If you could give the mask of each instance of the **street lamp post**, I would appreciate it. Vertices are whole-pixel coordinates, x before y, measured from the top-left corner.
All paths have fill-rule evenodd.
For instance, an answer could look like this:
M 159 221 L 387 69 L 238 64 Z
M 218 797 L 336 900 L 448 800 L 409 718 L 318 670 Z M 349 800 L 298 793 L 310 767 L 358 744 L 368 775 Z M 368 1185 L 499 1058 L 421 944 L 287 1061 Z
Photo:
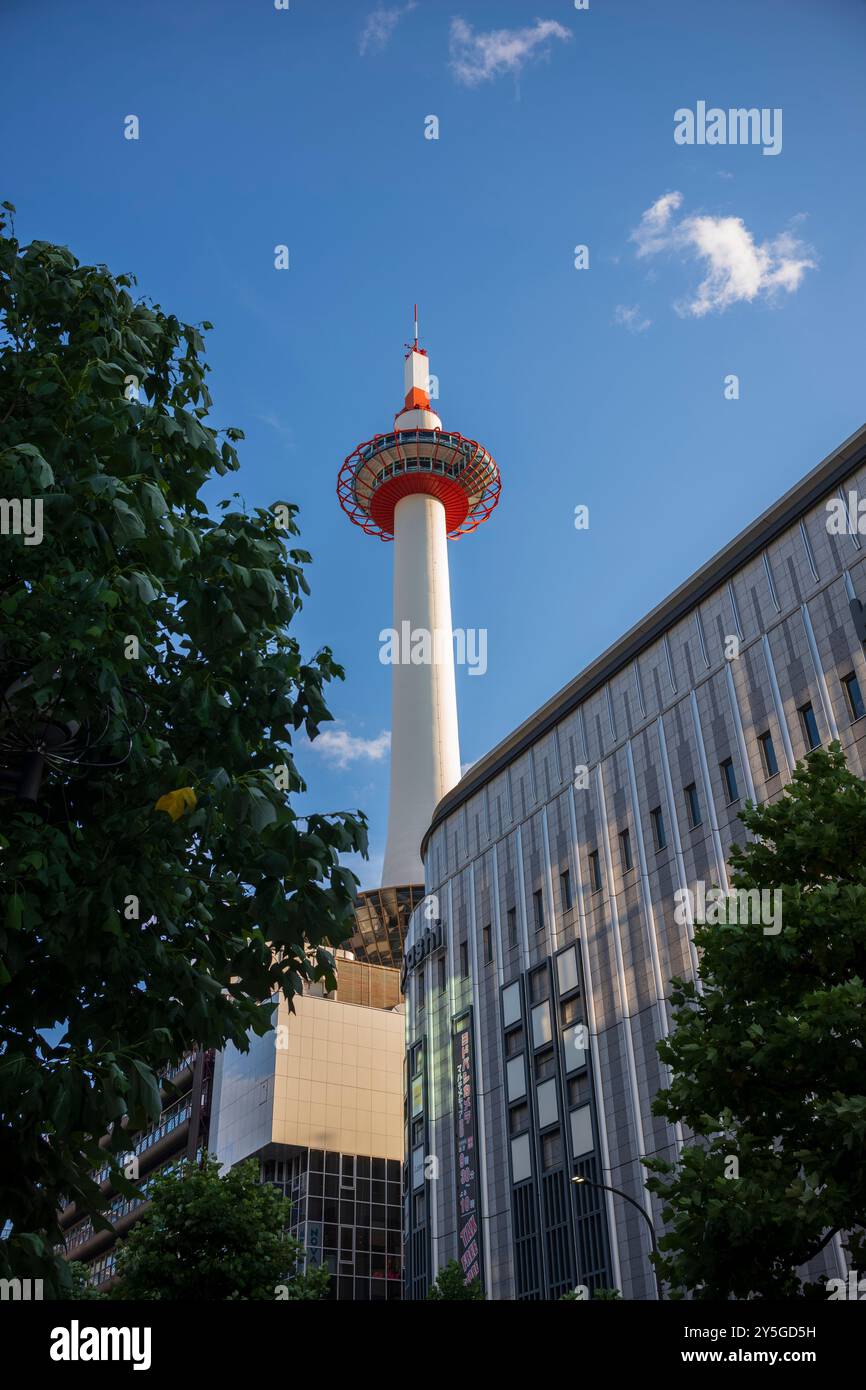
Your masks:
M 658 1255 L 658 1250 L 653 1223 L 645 1209 L 632 1197 L 628 1193 L 609 1185 L 580 1176 L 574 1176 L 571 1181 L 577 1185 L 583 1184 L 610 1192 L 621 1197 L 632 1205 L 640 1214 L 646 1222 L 650 1232 L 652 1251 L 654 1255 Z M 653 1270 L 655 1279 L 658 1301 L 663 1300 L 663 1293 L 662 1284 L 657 1267 L 653 1263 Z

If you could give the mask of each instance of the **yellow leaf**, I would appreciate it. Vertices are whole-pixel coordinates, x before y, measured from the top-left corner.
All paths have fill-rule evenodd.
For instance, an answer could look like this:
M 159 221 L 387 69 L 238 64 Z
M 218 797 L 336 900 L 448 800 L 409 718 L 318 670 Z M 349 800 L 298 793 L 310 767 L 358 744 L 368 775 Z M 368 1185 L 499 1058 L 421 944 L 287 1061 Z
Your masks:
M 189 810 L 194 810 L 197 804 L 197 797 L 192 787 L 183 787 L 170 792 L 159 798 L 155 804 L 155 810 L 166 812 L 175 822 Z

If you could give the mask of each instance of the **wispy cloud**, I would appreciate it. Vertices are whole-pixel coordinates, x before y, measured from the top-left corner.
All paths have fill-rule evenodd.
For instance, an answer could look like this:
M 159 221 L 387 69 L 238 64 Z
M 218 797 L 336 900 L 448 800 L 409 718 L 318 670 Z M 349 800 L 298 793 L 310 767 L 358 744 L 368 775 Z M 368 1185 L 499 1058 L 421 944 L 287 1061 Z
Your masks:
M 344 728 L 324 729 L 312 742 L 312 748 L 322 754 L 327 762 L 339 768 L 345 768 L 364 760 L 379 762 L 386 756 L 390 747 L 390 732 L 384 731 L 375 738 L 369 739 L 354 736 L 345 729 Z
M 477 34 L 469 23 L 456 16 L 451 22 L 450 37 L 450 67 L 456 80 L 468 86 L 476 86 L 506 73 L 518 74 L 529 59 L 549 56 L 551 40 L 571 40 L 571 31 L 556 21 L 536 19 L 534 25 L 515 29 L 500 29 Z
M 295 445 L 295 438 L 293 428 L 286 424 L 273 412 L 261 413 L 257 416 L 262 422 L 270 427 L 283 441 L 287 449 L 293 449 Z
M 616 305 L 614 313 L 614 320 L 616 324 L 626 327 L 629 331 L 638 334 L 647 330 L 651 325 L 651 320 L 642 316 L 639 305 L 630 306 L 622 305 Z
M 368 15 L 362 27 L 359 39 L 359 50 L 361 55 L 378 54 L 385 50 L 397 25 L 402 17 L 417 7 L 417 0 L 407 0 L 406 4 L 393 6 L 379 5 Z
M 682 316 L 701 317 L 713 311 L 723 311 L 736 302 L 752 302 L 760 297 L 771 299 L 780 292 L 793 293 L 799 288 L 806 271 L 817 266 L 810 249 L 788 230 L 758 244 L 742 218 L 733 216 L 691 215 L 676 222 L 674 214 L 683 203 L 682 193 L 672 192 L 662 196 L 645 211 L 630 238 L 636 245 L 639 258 L 667 251 L 702 263 L 705 275 L 690 298 L 674 305 Z
M 673 191 L 658 198 L 643 214 L 639 225 L 631 234 L 630 239 L 637 244 L 639 257 L 652 254 L 668 245 L 670 241 L 672 215 L 683 203 L 683 194 Z

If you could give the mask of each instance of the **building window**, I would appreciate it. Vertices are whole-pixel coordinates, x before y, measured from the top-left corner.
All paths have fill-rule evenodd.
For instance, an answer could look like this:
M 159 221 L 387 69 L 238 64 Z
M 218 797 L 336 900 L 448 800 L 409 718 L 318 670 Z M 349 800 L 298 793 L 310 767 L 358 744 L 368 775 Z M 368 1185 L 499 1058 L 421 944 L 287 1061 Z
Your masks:
M 569 912 L 572 908 L 572 899 L 570 877 L 570 872 L 567 868 L 560 875 L 561 902 L 563 912 Z
M 524 1060 L 522 1056 L 518 1056 L 509 1060 L 506 1065 L 507 1095 L 509 1102 L 523 1098 L 526 1094 L 526 1081 Z
M 438 988 L 440 993 L 446 992 L 447 982 L 446 959 L 444 954 L 439 956 L 437 964 L 438 974 Z
M 534 1061 L 534 1068 L 536 1083 L 547 1080 L 551 1076 L 555 1075 L 555 1060 L 552 1048 L 544 1052 L 537 1054 Z
M 544 930 L 544 913 L 543 894 L 541 890 L 536 890 L 533 895 L 535 930 L 538 932 Z
M 557 1129 L 543 1136 L 541 1140 L 542 1160 L 542 1169 L 549 1170 L 559 1167 L 562 1163 L 562 1141 L 560 1131 Z
M 529 983 L 530 999 L 532 1003 L 538 1003 L 549 998 L 549 980 L 546 965 L 534 970 L 529 977 Z
M 769 731 L 765 731 L 758 739 L 767 776 L 770 777 L 777 775 L 779 770 L 773 743 L 772 737 Z
M 539 1048 L 549 1043 L 552 1039 L 552 1034 L 549 1003 L 545 1002 L 536 1006 L 532 1010 L 532 1031 L 534 1048 Z
M 469 964 L 468 943 L 464 941 L 460 943 L 460 969 L 462 978 L 468 978 L 469 974 Z
M 503 1022 L 505 1027 L 520 1021 L 521 1015 L 520 987 L 518 982 L 514 982 L 503 990 L 502 996 L 503 1016 Z
M 517 1055 L 522 1052 L 524 1037 L 522 1027 L 519 1026 L 510 1030 L 505 1037 L 505 1045 L 506 1057 L 510 1058 Z
M 812 704 L 808 703 L 800 708 L 799 712 L 809 750 L 813 750 L 820 745 L 820 736 Z
M 842 683 L 844 687 L 853 721 L 863 717 L 866 712 L 857 676 L 852 673 L 843 678 Z
M 562 1036 L 565 1060 L 565 1070 L 568 1075 L 580 1069 L 586 1065 L 586 1056 L 585 1045 L 588 1041 L 586 1026 L 582 1023 L 578 1023 L 563 1030 Z
M 425 967 L 422 965 L 417 968 L 416 975 L 416 1013 L 419 1014 L 424 1011 L 426 1002 L 426 990 Z
M 720 766 L 724 781 L 728 803 L 732 804 L 739 799 L 739 792 L 734 768 L 732 759 L 728 758 L 721 763 Z
M 555 1079 L 550 1079 L 537 1086 L 536 1091 L 539 1129 L 542 1129 L 558 1121 L 558 1110 Z
M 586 1105 L 570 1113 L 573 1158 L 577 1158 L 591 1151 L 593 1147 L 591 1112 L 590 1106 Z
M 575 948 L 571 947 L 557 956 L 556 960 L 558 984 L 560 994 L 567 994 L 576 989 L 579 983 Z
M 511 1140 L 512 1177 L 515 1184 L 531 1177 L 530 1139 L 527 1134 Z
M 507 924 L 509 948 L 515 948 L 517 944 L 517 935 L 516 908 L 512 907 L 507 910 Z
M 602 884 L 599 855 L 597 850 L 594 850 L 589 853 L 590 882 L 593 893 L 601 891 Z
M 422 1144 L 413 1150 L 412 1159 L 412 1190 L 423 1187 L 424 1182 L 424 1149 Z
M 630 841 L 630 831 L 626 829 L 621 832 L 619 837 L 620 841 L 621 862 L 623 874 L 631 871 L 633 865 Z
M 518 1134 L 528 1129 L 529 1123 L 529 1111 L 527 1103 L 521 1103 L 510 1108 L 509 1113 L 509 1130 L 512 1135 Z
M 561 1021 L 564 1025 L 572 1023 L 576 1020 L 580 1006 L 580 999 L 576 996 L 572 996 L 571 998 L 562 1000 L 560 1011 Z
M 659 806 L 650 811 L 650 813 L 654 842 L 656 850 L 660 851 L 665 849 L 667 844 L 663 812 Z
M 685 788 L 685 794 L 688 810 L 690 827 L 694 829 L 701 825 L 702 819 L 700 801 L 696 786 L 697 785 L 693 783 Z
M 493 958 L 492 938 L 491 931 L 491 925 L 484 926 L 482 933 L 484 957 L 486 963 L 492 962 Z

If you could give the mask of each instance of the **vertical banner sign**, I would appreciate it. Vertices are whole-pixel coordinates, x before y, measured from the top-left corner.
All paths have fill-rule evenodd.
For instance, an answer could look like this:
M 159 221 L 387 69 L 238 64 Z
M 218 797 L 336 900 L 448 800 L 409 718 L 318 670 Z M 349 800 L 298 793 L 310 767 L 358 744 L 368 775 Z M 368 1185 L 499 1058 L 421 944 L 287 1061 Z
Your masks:
M 454 1098 L 456 1179 L 458 1222 L 458 1257 L 467 1283 L 481 1275 L 481 1244 L 477 1141 L 475 1119 L 475 1083 L 472 1044 L 471 1010 L 453 1021 L 452 1051 Z

